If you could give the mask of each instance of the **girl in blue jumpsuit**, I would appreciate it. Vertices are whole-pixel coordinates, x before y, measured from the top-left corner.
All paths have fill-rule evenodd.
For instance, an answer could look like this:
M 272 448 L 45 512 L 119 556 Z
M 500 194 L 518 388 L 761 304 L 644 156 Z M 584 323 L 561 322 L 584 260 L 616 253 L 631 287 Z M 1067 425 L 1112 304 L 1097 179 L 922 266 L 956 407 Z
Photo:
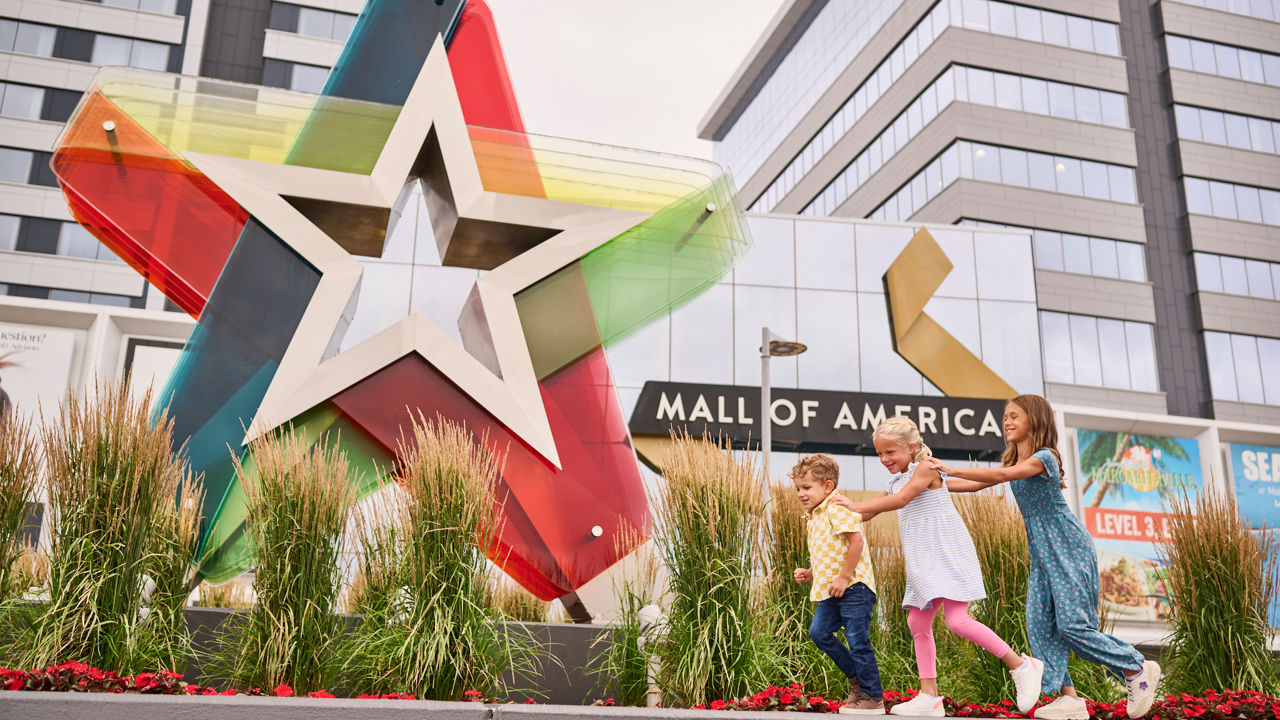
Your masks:
M 1088 720 L 1088 709 L 1077 695 L 1067 669 L 1069 651 L 1124 675 L 1128 692 L 1128 717 L 1140 718 L 1150 710 L 1161 672 L 1158 664 L 1147 660 L 1131 645 L 1100 631 L 1096 612 L 1099 596 L 1097 561 L 1092 539 L 1065 502 L 1060 457 L 1057 451 L 1057 432 L 1050 404 L 1038 395 L 1021 395 L 1008 402 L 1003 419 L 1007 445 L 1000 468 L 952 468 L 933 460 L 934 468 L 949 476 L 948 487 L 954 492 L 975 491 L 1008 481 L 1025 522 L 1030 560 L 1030 571 L 1026 616 L 1031 652 L 1046 663 L 1041 688 L 1046 695 L 1062 690 L 1062 697 L 1034 712 L 1039 720 Z

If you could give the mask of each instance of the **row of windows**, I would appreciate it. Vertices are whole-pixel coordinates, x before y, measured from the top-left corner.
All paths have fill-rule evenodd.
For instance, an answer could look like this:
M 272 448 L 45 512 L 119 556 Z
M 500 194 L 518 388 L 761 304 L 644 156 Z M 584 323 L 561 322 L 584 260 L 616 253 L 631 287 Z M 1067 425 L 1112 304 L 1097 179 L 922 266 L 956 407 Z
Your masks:
M 150 12 L 166 14 L 176 14 L 177 10 L 177 0 L 90 0 L 100 2 L 105 5 L 135 9 Z
M 825 3 L 792 49 L 787 53 L 750 103 L 714 147 L 715 160 L 744 180 L 753 176 L 768 156 L 791 132 L 807 110 L 815 104 L 901 4 L 902 0 L 843 0 Z
M 1119 54 L 1115 24 L 987 0 L 950 0 L 938 4 L 922 19 L 798 154 L 750 208 L 754 211 L 770 211 L 827 152 L 934 41 L 948 25 L 1092 51 Z M 1077 99 L 1069 86 L 1033 79 L 999 73 L 993 79 L 988 71 L 974 70 L 988 75 L 972 78 L 972 102 L 1094 122 L 1128 127 L 1123 95 L 1109 92 L 1104 100 L 1092 87 L 1076 90 L 1092 96 Z M 1027 81 L 1040 84 L 1036 87 L 1019 87 Z M 965 76 L 960 74 L 960 83 L 965 85 Z
M 121 295 L 101 293 L 93 293 L 35 286 L 16 284 L 0 284 L 0 295 L 20 297 L 123 307 L 143 308 L 145 304 L 145 297 L 133 297 Z
M 1192 177 L 1184 177 L 1184 186 L 1187 198 L 1188 212 L 1222 218 L 1280 226 L 1280 192 L 1263 188 Z
M 56 179 L 48 165 L 51 156 L 49 152 L 0 147 L 0 182 L 7 182 L 38 185 L 48 187 L 57 187 Z
M 356 22 L 357 15 L 301 6 L 290 3 L 272 2 L 268 28 L 307 36 L 346 42 Z
M 952 144 L 868 217 L 879 220 L 905 221 L 958 178 L 970 179 L 1124 203 L 1136 203 L 1133 168 L 1128 167 L 960 140 Z M 818 206 L 812 214 L 827 214 Z
M 1280 56 L 1218 43 L 1166 34 L 1166 43 L 1169 61 L 1171 67 L 1275 86 L 1280 86 Z
M 1268 299 L 1280 299 L 1280 264 L 1259 260 L 1245 259 L 1208 253 L 1195 252 L 1194 257 L 1198 288 L 1203 291 L 1217 292 Z
M 1175 111 L 1178 138 L 1273 154 L 1280 154 L 1280 123 L 1266 119 L 1177 104 Z
M 1126 100 L 1123 94 L 1087 87 L 957 65 L 950 68 L 913 101 L 874 142 L 888 142 L 895 149 L 880 148 L 881 157 L 886 161 L 954 99 L 958 101 L 1123 128 L 1128 128 Z M 772 209 L 808 169 L 798 167 L 783 174 L 752 209 Z M 827 188 L 832 196 L 824 204 L 839 205 L 856 191 L 869 175 L 851 184 L 849 178 L 862 176 L 854 165 L 862 160 L 861 154 L 844 169 L 844 191 L 835 188 L 838 178 Z M 868 172 L 873 173 L 882 163 L 872 162 L 876 152 L 869 146 L 865 152 Z
M 124 262 L 78 223 L 40 218 L 34 218 L 0 214 L 0 250 L 35 252 L 81 258 L 118 262 Z
M 1040 311 L 1042 347 L 1046 381 L 1150 392 L 1156 391 L 1156 365 L 1151 324 L 1047 311 Z
M 1116 56 L 1120 55 L 1117 25 L 1089 18 L 990 0 L 962 0 L 963 16 L 957 13 L 957 0 L 949 0 L 952 8 L 952 24 L 968 29 L 982 31 L 1035 42 L 1042 42 L 1072 49 Z
M 1204 334 L 1213 399 L 1280 406 L 1280 339 L 1207 331 Z
M 1267 20 L 1280 20 L 1280 0 L 1174 0 L 1178 2 L 1236 14 L 1247 15 Z
M 14 117 L 61 122 L 68 120 L 81 98 L 82 92 L 57 88 L 42 87 L 10 83 L 0 83 L 0 116 Z
M 330 68 L 267 58 L 264 60 L 263 75 L 263 85 L 311 93 L 318 93 L 322 90 L 330 72 Z
M 1135 281 L 1146 281 L 1144 252 L 1142 244 L 1048 230 L 966 219 L 961 219 L 960 224 L 1023 230 L 1032 233 L 1035 268 Z
M 163 71 L 169 68 L 172 45 L 168 44 L 78 30 L 65 33 L 68 42 L 55 56 L 102 65 L 118 65 Z M 9 51 L 54 58 L 59 32 L 57 27 L 0 18 L 0 51 Z

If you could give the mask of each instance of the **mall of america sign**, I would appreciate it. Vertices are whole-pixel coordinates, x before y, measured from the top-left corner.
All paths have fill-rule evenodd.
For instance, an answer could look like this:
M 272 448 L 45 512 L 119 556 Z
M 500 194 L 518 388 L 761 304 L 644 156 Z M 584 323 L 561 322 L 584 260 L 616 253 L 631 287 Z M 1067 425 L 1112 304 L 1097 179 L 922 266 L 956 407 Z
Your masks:
M 996 460 L 1005 447 L 1000 421 L 1005 401 L 973 398 L 898 395 L 867 393 L 776 388 L 772 390 L 773 443 L 776 449 L 856 455 L 874 454 L 871 431 L 888 416 L 901 415 L 914 419 L 935 456 L 959 459 Z M 628 425 L 634 435 L 666 436 L 673 430 L 729 440 L 736 447 L 757 447 L 760 436 L 760 387 L 697 384 L 648 381 L 642 391 Z

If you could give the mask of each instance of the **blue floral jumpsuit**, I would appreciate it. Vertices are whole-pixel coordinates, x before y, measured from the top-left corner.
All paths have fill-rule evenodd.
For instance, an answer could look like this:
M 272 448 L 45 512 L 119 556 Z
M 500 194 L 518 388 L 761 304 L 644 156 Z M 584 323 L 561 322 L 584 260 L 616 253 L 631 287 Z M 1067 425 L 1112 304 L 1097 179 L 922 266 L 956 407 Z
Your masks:
M 1092 540 L 1081 521 L 1071 513 L 1060 488 L 1060 467 L 1051 450 L 1042 448 L 1032 455 L 1043 463 L 1046 473 L 1029 478 L 1013 480 L 1010 485 L 1025 522 L 1030 558 L 1030 573 L 1027 597 L 1026 616 L 1030 646 L 1033 655 L 1046 663 L 1041 687 L 1044 694 L 1056 693 L 1064 686 L 1074 686 L 1067 669 L 1069 650 L 1082 658 L 1120 672 L 1133 672 L 1141 669 L 1144 658 L 1133 646 L 1100 631 L 1097 615 L 1099 584 L 1096 553 Z

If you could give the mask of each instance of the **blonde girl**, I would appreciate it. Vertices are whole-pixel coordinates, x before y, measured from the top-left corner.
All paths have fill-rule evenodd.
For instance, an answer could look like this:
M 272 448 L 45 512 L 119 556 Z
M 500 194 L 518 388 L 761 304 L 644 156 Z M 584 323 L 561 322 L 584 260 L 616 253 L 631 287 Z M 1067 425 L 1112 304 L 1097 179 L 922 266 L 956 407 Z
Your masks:
M 949 482 L 954 492 L 970 492 L 1008 481 L 1025 521 L 1030 557 L 1030 571 L 1026 615 L 1031 651 L 1046 663 L 1041 688 L 1046 695 L 1062 690 L 1062 697 L 1034 712 L 1039 720 L 1086 720 L 1090 716 L 1085 702 L 1077 694 L 1067 669 L 1069 651 L 1124 675 L 1128 691 L 1127 711 L 1130 718 L 1140 718 L 1150 710 L 1161 671 L 1158 663 L 1146 660 L 1133 646 L 1098 630 L 1097 608 L 1099 596 L 1097 558 L 1091 537 L 1070 510 L 1061 491 L 1065 486 L 1057 444 L 1057 431 L 1050 404 L 1038 395 L 1020 395 L 1007 403 L 1003 421 L 1007 444 L 1000 468 L 954 468 L 931 459 L 933 469 L 953 478 Z
M 1018 710 L 1028 711 L 1038 698 L 1043 664 L 1033 658 L 1018 655 L 989 628 L 968 616 L 968 603 L 986 598 L 981 571 L 971 537 L 950 499 L 944 478 L 925 461 L 931 454 L 913 421 L 902 416 L 884 420 L 873 432 L 873 441 L 881 462 L 893 475 L 881 496 L 865 502 L 849 503 L 852 510 L 861 514 L 865 522 L 880 512 L 897 511 L 905 565 L 906 585 L 903 606 L 909 610 L 908 626 L 913 634 L 921 692 L 911 700 L 893 707 L 891 714 L 940 717 L 945 714 L 937 685 L 936 646 L 931 630 L 937 609 L 942 606 L 949 630 L 1000 657 L 1011 672 L 1017 691 Z

